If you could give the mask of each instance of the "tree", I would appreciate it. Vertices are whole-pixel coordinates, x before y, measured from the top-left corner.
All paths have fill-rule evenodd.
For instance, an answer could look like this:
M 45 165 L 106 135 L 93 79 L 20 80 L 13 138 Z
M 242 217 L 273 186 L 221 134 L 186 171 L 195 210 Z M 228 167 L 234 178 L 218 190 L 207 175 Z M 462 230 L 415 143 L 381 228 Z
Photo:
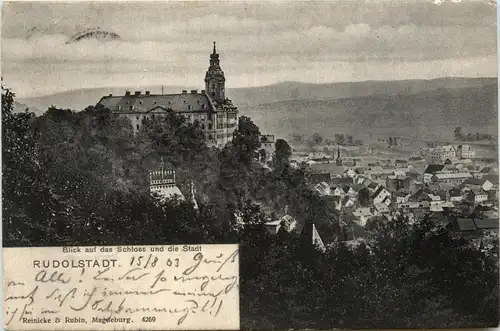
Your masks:
M 397 143 L 397 141 L 396 137 L 393 137 L 393 145 L 395 146 L 399 145 Z
M 347 144 L 352 145 L 353 143 L 353 139 L 352 135 L 346 135 Z
M 389 137 L 389 146 L 392 146 L 393 145 L 393 141 L 392 137 Z
M 460 127 L 456 127 L 454 131 L 454 134 L 455 140 L 462 140 L 463 135 L 462 132 L 462 128 Z
M 274 154 L 275 162 L 275 166 L 278 165 L 282 165 L 289 164 L 291 155 L 292 155 L 292 150 L 288 143 L 285 140 L 281 139 L 277 139 L 276 143 L 275 144 L 275 156 Z
M 232 144 L 238 152 L 239 158 L 243 164 L 249 165 L 252 162 L 254 154 L 261 145 L 259 140 L 260 132 L 259 128 L 253 122 L 250 118 L 245 116 L 240 116 L 238 124 L 238 128 L 234 131 Z

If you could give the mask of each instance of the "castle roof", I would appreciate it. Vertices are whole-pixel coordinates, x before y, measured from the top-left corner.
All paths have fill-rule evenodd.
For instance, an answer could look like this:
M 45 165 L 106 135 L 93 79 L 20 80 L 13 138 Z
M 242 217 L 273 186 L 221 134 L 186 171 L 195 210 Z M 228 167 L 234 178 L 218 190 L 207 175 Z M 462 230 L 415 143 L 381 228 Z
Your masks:
M 163 95 L 141 94 L 133 94 L 121 96 L 105 96 L 97 103 L 114 112 L 129 113 L 145 113 L 156 110 L 157 111 L 163 111 L 170 109 L 176 112 L 205 112 L 213 110 L 215 108 L 213 102 L 206 93 L 195 93 L 167 94 Z

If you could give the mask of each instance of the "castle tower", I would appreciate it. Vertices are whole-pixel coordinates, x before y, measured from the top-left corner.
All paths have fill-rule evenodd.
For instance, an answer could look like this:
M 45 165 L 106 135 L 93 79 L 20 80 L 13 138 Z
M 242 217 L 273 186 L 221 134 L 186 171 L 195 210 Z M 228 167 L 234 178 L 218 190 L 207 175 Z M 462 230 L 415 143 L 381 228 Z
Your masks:
M 216 51 L 216 44 L 214 41 L 213 52 L 210 56 L 210 64 L 209 68 L 206 73 L 205 80 L 205 87 L 206 93 L 210 95 L 215 101 L 220 102 L 225 101 L 225 77 L 220 65 L 219 55 Z

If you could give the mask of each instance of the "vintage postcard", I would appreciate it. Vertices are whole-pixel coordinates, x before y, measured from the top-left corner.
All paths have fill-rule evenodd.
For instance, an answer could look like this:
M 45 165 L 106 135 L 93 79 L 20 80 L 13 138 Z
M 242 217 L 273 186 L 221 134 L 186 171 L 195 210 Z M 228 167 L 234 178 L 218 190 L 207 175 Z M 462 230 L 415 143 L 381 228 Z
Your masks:
M 56 1 L 3 1 L 1 27 L 2 125 L 3 325 L 6 330 L 227 330 L 495 327 L 499 322 L 499 204 L 497 44 L 496 2 L 492 0 L 334 0 L 330 1 Z

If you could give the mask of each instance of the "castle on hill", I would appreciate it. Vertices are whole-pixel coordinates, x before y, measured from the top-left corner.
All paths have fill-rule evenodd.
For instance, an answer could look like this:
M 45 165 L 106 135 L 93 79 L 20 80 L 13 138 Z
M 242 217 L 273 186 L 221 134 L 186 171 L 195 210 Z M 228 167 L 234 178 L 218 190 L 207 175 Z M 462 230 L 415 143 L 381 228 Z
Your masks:
M 152 120 L 166 115 L 169 110 L 184 116 L 192 123 L 198 120 L 205 135 L 205 139 L 208 146 L 223 147 L 227 142 L 231 141 L 237 125 L 238 109 L 225 95 L 225 76 L 220 64 L 219 55 L 214 41 L 213 51 L 210 55 L 209 66 L 205 76 L 205 89 L 200 91 L 196 90 L 184 90 L 179 94 L 151 94 L 149 90 L 144 93 L 137 91 L 133 94 L 127 92 L 121 96 L 110 95 L 102 97 L 98 104 L 110 110 L 114 113 L 127 117 L 131 121 L 134 131 L 138 131 L 146 118 Z

